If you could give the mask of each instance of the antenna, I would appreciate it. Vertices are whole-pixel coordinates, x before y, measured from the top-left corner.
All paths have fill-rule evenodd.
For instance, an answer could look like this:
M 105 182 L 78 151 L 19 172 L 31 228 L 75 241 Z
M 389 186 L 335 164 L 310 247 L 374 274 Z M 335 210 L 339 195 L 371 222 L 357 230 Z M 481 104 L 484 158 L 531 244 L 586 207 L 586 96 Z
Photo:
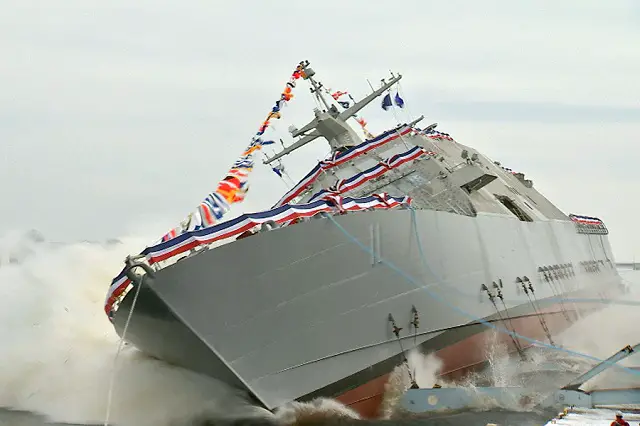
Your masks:
M 331 108 L 330 107 L 323 94 L 321 90 L 319 90 L 323 87 L 322 83 L 317 82 L 313 77 L 314 73 L 313 71 L 310 75 L 308 74 L 306 75 L 306 79 L 308 79 L 313 87 L 311 91 L 325 106 L 327 110 L 327 111 Z
M 372 92 L 375 91 L 375 90 L 369 79 L 366 79 L 367 82 L 370 87 Z

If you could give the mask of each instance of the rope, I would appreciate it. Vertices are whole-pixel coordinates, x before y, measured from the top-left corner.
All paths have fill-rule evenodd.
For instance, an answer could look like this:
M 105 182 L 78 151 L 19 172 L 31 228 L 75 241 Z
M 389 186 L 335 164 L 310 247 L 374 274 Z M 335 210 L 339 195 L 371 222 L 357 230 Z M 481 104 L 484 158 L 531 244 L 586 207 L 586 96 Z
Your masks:
M 560 280 L 558 279 L 558 287 L 560 287 L 560 291 L 556 286 L 554 275 L 554 271 L 548 271 L 548 282 L 553 293 L 556 298 L 560 299 L 558 296 L 562 294 L 563 288 L 559 283 Z M 565 306 L 561 300 L 560 305 L 563 315 L 567 321 L 572 322 L 569 316 Z
M 404 108 L 400 109 L 405 110 L 406 116 L 409 123 L 411 121 L 411 117 L 415 117 L 412 112 L 409 106 L 405 100 Z M 402 89 L 401 84 L 400 82 L 397 82 L 396 87 L 397 93 L 400 95 L 403 100 L 405 99 L 404 92 Z
M 397 133 L 400 139 L 405 146 L 405 148 L 409 149 L 410 147 L 410 146 L 407 142 L 404 137 L 399 131 L 396 127 L 395 133 L 396 132 Z M 417 145 L 413 145 L 414 147 Z M 399 125 L 399 122 L 398 123 Z
M 504 311 L 510 326 L 511 330 L 515 332 L 517 330 L 513 324 L 511 317 L 509 316 L 508 309 L 505 302 L 500 289 L 498 289 L 498 294 L 497 296 L 501 301 L 505 309 Z M 520 357 L 524 360 L 526 360 L 526 356 L 524 355 L 524 351 L 519 342 L 519 341 L 511 336 Z M 494 306 L 495 307 L 499 317 L 502 317 L 494 301 L 492 301 Z M 508 329 L 510 327 L 505 327 Z
M 401 340 L 399 336 L 399 331 L 403 328 L 398 328 L 392 315 L 390 313 L 388 319 L 392 326 L 392 331 L 395 336 L 400 347 L 401 353 L 403 358 L 403 362 L 406 366 L 409 377 L 412 384 L 416 382 L 414 378 L 405 353 Z
M 496 314 L 498 318 L 504 325 L 507 330 L 515 332 L 516 330 L 508 314 L 507 308 L 502 295 L 500 288 L 498 288 L 498 295 L 496 296 L 493 294 L 485 284 L 482 284 L 481 291 L 486 291 L 489 299 L 495 309 Z M 519 355 L 523 361 L 526 360 L 522 347 L 517 339 L 510 335 L 511 340 Z M 511 328 L 507 326 L 506 322 L 499 309 L 495 301 L 496 297 L 500 298 L 502 301 L 502 303 L 505 307 L 505 312 L 509 321 Z M 416 236 L 418 235 L 416 228 Z
M 409 323 L 413 326 L 414 332 L 414 347 L 417 346 L 417 339 L 419 324 L 419 314 L 415 306 L 412 306 L 413 318 L 411 322 Z M 415 377 L 416 375 L 416 367 L 414 367 L 413 374 Z M 414 381 L 414 383 L 418 383 L 415 380 Z
M 606 249 L 604 245 L 603 237 L 602 235 L 598 235 L 600 244 L 601 246 L 606 259 L 610 264 L 611 262 Z
M 528 289 L 524 281 L 520 282 L 521 286 L 533 308 L 536 315 L 539 319 L 539 321 L 546 335 L 549 340 L 550 344 L 555 345 L 555 344 L 551 336 L 550 330 L 547 325 L 543 315 L 542 316 L 541 309 L 537 308 L 538 301 L 534 291 L 533 287 L 529 281 L 530 288 Z M 529 292 L 530 291 L 533 296 L 533 300 Z
M 604 363 L 636 375 L 640 376 L 640 372 L 624 366 L 618 365 L 616 363 L 576 351 L 559 347 L 533 339 L 515 332 L 511 332 L 495 325 L 485 320 L 465 311 L 449 302 L 437 294 L 429 290 L 428 287 L 422 285 L 414 278 L 390 262 L 379 256 L 379 261 L 390 269 L 397 273 L 406 280 L 420 289 L 424 290 L 432 298 L 453 310 L 473 321 L 484 325 L 499 332 L 506 333 L 533 344 L 550 349 L 559 351 L 600 363 Z M 350 240 L 362 250 L 370 255 L 374 255 L 371 249 L 365 245 L 354 236 L 344 229 L 331 215 L 325 216 Z M 418 247 L 422 253 L 420 240 L 418 238 Z
M 548 302 L 561 303 L 565 302 L 578 303 L 592 303 L 616 305 L 631 306 L 640 306 L 640 301 L 623 300 L 615 299 L 607 299 L 575 298 L 560 298 L 556 292 L 555 292 L 552 284 L 550 284 L 554 297 L 545 299 L 544 300 Z M 437 281 L 451 290 L 456 292 L 462 296 L 477 300 L 477 294 L 467 293 L 455 287 L 444 284 L 444 280 L 437 276 L 426 263 L 426 257 L 422 249 L 420 244 L 418 244 L 419 251 L 425 268 L 433 277 Z M 415 213 L 415 209 L 408 207 L 412 213 L 412 219 L 414 230 L 414 232 L 417 232 L 417 223 Z M 521 303 L 520 300 L 505 299 L 503 300 L 508 303 L 515 304 Z M 632 286 L 633 284 L 621 277 L 622 281 Z M 416 238 L 419 242 L 419 237 Z
M 124 327 L 114 359 L 112 371 L 110 377 L 110 382 L 108 392 L 104 426 L 109 426 L 110 415 L 112 404 L 112 399 L 115 382 L 115 378 L 117 369 L 117 361 L 124 345 L 125 338 L 135 306 L 136 305 L 140 290 L 142 286 L 145 275 L 143 275 L 137 289 Z
M 410 324 L 413 326 L 414 332 L 414 345 L 418 344 L 417 343 L 417 336 L 419 325 L 419 314 L 415 306 L 412 306 L 413 319 L 412 320 Z
M 392 105 L 391 107 L 391 111 L 395 119 L 397 124 L 400 124 L 401 122 L 399 119 L 394 107 Z M 408 148 L 410 147 L 404 138 L 396 128 L 396 132 L 407 149 Z M 387 95 L 391 96 L 391 89 L 390 87 L 387 91 Z M 410 119 L 409 121 L 406 122 L 410 122 Z

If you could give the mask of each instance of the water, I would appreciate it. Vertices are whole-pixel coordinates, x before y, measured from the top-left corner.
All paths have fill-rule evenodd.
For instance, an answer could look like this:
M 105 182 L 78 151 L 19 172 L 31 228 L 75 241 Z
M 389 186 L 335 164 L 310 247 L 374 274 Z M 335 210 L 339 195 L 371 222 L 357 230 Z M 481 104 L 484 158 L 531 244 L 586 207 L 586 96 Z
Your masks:
M 0 265 L 0 338 L 2 343 L 0 353 L 0 406 L 41 413 L 56 421 L 74 423 L 99 423 L 105 419 L 108 386 L 118 339 L 102 309 L 105 293 L 105 285 L 122 266 L 123 256 L 138 251 L 149 239 L 125 239 L 119 244 L 104 245 L 85 243 L 66 245 L 35 244 L 18 236 L 6 238 L 0 242 L 0 248 L 6 255 L 10 251 L 20 263 Z M 126 347 L 120 358 L 111 418 L 114 423 L 125 425 L 163 425 L 168 420 L 183 419 L 201 411 L 223 410 L 219 407 L 244 409 L 244 400 L 216 381 L 145 357 L 132 347 Z
M 83 243 L 64 245 L 43 242 L 37 234 L 26 235 L 17 233 L 0 238 L 0 340 L 0 407 L 26 411 L 34 414 L 3 410 L 0 414 L 0 425 L 37 425 L 52 422 L 72 424 L 103 424 L 107 408 L 107 394 L 118 338 L 101 309 L 107 285 L 127 254 L 138 252 L 151 238 L 127 238 L 107 244 Z M 250 407 L 243 396 L 216 381 L 144 356 L 132 347 L 126 346 L 119 359 L 110 415 L 111 423 L 125 426 L 219 424 L 248 424 L 249 420 L 228 420 L 251 416 L 253 424 L 288 424 L 305 419 L 306 424 L 352 424 L 356 415 L 334 401 L 324 400 L 311 404 L 295 404 L 273 415 L 263 410 Z M 560 353 L 533 350 L 533 361 L 526 364 L 502 358 L 499 347 L 495 347 L 489 371 L 471 378 L 468 385 L 532 385 L 537 379 L 539 387 L 578 374 L 592 364 Z M 613 306 L 576 324 L 557 340 L 567 347 L 604 358 L 626 345 L 638 343 L 636 308 Z M 554 413 L 531 413 L 515 411 L 510 407 L 488 407 L 479 407 L 480 412 L 460 413 L 448 419 L 403 419 L 401 424 L 483 424 L 491 423 L 521 425 L 542 424 Z M 413 353 L 409 362 L 415 367 L 418 382 L 423 386 L 432 386 L 436 381 L 439 359 Z M 393 412 L 399 396 L 407 383 L 406 370 L 402 369 L 393 377 L 388 390 L 386 404 L 389 413 Z M 557 424 L 572 424 L 583 415 L 585 424 L 610 424 L 611 412 L 599 411 L 588 414 L 571 414 Z M 628 281 L 640 289 L 640 273 L 636 271 L 620 271 Z M 593 387 L 611 381 L 618 383 L 623 379 L 611 374 L 588 384 Z M 631 356 L 626 365 L 634 365 Z M 629 297 L 640 300 L 640 294 Z M 549 371 L 546 377 L 540 369 Z

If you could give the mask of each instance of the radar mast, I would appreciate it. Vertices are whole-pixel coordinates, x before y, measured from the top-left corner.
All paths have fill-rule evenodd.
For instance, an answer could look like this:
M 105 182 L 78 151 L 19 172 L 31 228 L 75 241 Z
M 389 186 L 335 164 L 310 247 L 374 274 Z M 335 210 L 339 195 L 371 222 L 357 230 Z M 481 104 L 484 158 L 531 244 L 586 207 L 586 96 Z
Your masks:
M 357 145 L 363 141 L 346 121 L 354 116 L 367 105 L 384 93 L 401 79 L 402 75 L 393 76 L 387 83 L 382 78 L 382 86 L 340 113 L 336 106 L 327 102 L 321 90 L 323 84 L 314 79 L 315 72 L 307 63 L 302 72 L 303 79 L 308 80 L 312 87 L 311 91 L 325 106 L 327 110 L 314 109 L 315 118 L 300 129 L 294 127 L 290 129 L 291 135 L 295 137 L 302 136 L 299 140 L 264 161 L 264 164 L 268 164 L 296 150 L 320 137 L 326 138 L 333 152 Z

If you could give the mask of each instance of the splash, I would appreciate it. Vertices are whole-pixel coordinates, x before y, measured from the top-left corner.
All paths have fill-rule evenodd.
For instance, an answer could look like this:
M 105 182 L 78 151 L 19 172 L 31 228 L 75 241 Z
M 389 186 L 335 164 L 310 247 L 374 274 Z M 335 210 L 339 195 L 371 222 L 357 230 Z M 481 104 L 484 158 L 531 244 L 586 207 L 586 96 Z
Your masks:
M 488 368 L 484 375 L 488 378 L 491 386 L 498 387 L 506 387 L 512 384 L 514 372 L 519 366 L 517 360 L 509 356 L 508 347 L 505 343 L 500 343 L 498 331 L 492 330 L 488 333 L 488 337 L 485 341 L 485 352 L 487 355 Z
M 108 244 L 83 243 L 59 245 L 32 238 L 18 238 L 13 235 L 0 240 L 0 259 L 15 259 L 0 266 L 0 350 L 0 407 L 31 411 L 47 416 L 51 421 L 75 423 L 100 423 L 104 421 L 109 380 L 119 339 L 102 310 L 106 289 L 114 273 L 121 269 L 123 260 L 127 254 L 139 252 L 149 240 L 140 238 L 127 238 Z M 116 378 L 110 423 L 125 426 L 165 425 L 176 419 L 187 418 L 198 412 L 230 411 L 234 406 L 238 412 L 251 413 L 250 407 L 242 397 L 215 380 L 148 358 L 131 346 L 126 346 L 121 355 Z
M 640 335 L 637 330 L 637 325 L 640 321 L 640 311 L 634 307 L 615 305 L 610 305 L 601 310 L 586 317 L 574 324 L 557 337 L 558 342 L 565 347 L 603 359 L 607 358 L 628 345 L 632 346 L 640 342 Z M 640 387 L 640 377 L 612 367 L 584 384 L 582 389 L 588 391 L 599 388 L 622 387 Z M 640 273 L 636 271 L 621 271 L 620 274 L 627 285 L 629 293 L 624 296 L 629 300 L 640 300 Z M 640 367 L 640 355 L 633 355 L 618 363 L 627 367 Z M 585 361 L 580 361 L 581 365 L 586 365 Z M 594 365 L 593 361 L 588 365 Z
M 332 422 L 341 419 L 348 419 L 357 420 L 361 418 L 355 411 L 335 400 L 324 398 L 318 398 L 308 402 L 292 402 L 275 411 L 275 415 L 277 422 L 282 425 L 300 426 L 307 424 L 319 424 L 323 422 Z
M 610 305 L 595 313 L 584 318 L 574 324 L 558 336 L 559 342 L 575 350 L 585 352 L 597 357 L 605 358 L 629 343 L 633 345 L 640 341 L 637 331 L 637 322 L 640 318 L 640 313 L 637 309 L 628 306 Z M 625 281 L 632 280 L 628 288 L 630 292 L 623 297 L 629 300 L 640 300 L 640 274 L 636 271 L 619 271 Z
M 444 387 L 449 385 L 443 381 L 438 379 L 443 363 L 435 354 L 423 354 L 419 350 L 414 348 L 408 352 L 407 359 L 407 363 L 396 366 L 390 374 L 386 384 L 383 399 L 380 410 L 382 418 L 389 419 L 398 411 L 402 396 L 412 385 L 411 380 L 412 376 L 420 388 L 430 388 L 437 384 Z
M 170 426 L 237 426 L 241 425 L 252 426 L 314 426 L 344 424 L 351 424 L 354 420 L 361 424 L 361 419 L 355 411 L 335 400 L 326 398 L 317 398 L 307 402 L 291 402 L 277 409 L 274 414 L 268 413 L 257 413 L 249 418 L 245 415 L 233 416 L 215 414 L 203 414 L 192 419 L 187 422 L 177 422 Z

